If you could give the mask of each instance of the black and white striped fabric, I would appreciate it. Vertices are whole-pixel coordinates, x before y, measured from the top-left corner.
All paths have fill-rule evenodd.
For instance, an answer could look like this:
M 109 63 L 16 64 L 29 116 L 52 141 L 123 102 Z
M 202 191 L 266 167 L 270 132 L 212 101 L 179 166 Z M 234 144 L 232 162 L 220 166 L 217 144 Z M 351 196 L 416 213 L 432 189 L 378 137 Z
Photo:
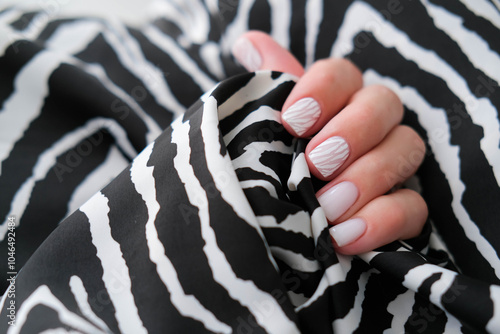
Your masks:
M 13 333 L 447 333 L 500 332 L 500 120 L 500 39 L 500 13 L 498 0 L 464 0 L 452 3 L 440 0 L 302 1 L 164 1 L 154 4 L 155 19 L 140 28 L 130 28 L 114 20 L 57 18 L 52 10 L 28 12 L 9 7 L 0 11 L 0 212 L 0 276 L 3 291 L 0 332 Z M 307 141 L 294 139 L 281 127 L 279 112 L 296 79 L 288 74 L 267 71 L 245 74 L 228 53 L 235 39 L 250 28 L 267 31 L 307 67 L 318 59 L 332 56 L 349 58 L 362 69 L 366 84 L 384 84 L 396 92 L 406 106 L 405 123 L 416 129 L 429 145 L 425 163 L 407 185 L 421 192 L 429 205 L 430 221 L 418 238 L 397 242 L 354 258 L 334 253 L 326 220 L 313 194 L 323 184 L 309 175 L 303 152 Z M 404 175 L 407 161 L 395 161 Z M 7 260 L 15 247 L 15 262 Z

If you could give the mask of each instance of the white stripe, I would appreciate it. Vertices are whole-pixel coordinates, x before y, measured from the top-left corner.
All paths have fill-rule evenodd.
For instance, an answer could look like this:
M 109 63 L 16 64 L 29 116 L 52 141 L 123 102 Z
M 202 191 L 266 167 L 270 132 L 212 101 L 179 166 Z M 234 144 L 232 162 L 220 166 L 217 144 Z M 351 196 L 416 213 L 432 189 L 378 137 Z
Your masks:
M 265 165 L 259 160 L 264 152 L 278 152 L 291 155 L 293 152 L 293 147 L 287 146 L 283 142 L 279 141 L 274 141 L 270 143 L 266 142 L 253 142 L 248 145 L 244 146 L 245 152 L 238 157 L 232 160 L 235 169 L 242 168 L 250 168 L 255 171 L 263 173 L 273 178 L 279 182 L 280 178 L 273 169 Z
M 204 62 L 210 72 L 220 80 L 223 80 L 226 76 L 223 63 L 220 56 L 220 49 L 219 45 L 211 41 L 200 46 L 200 57 Z
M 339 36 L 332 49 L 332 56 L 340 57 L 352 51 L 354 47 L 353 38 L 359 31 L 366 30 L 371 31 L 380 43 L 388 48 L 395 47 L 403 57 L 414 62 L 423 70 L 433 74 L 444 80 L 452 93 L 458 97 L 464 102 L 473 122 L 483 128 L 484 135 L 480 142 L 480 146 L 493 170 L 498 184 L 500 185 L 500 133 L 499 129 L 500 125 L 496 109 L 488 98 L 476 98 L 469 89 L 466 81 L 433 51 L 422 48 L 409 39 L 407 35 L 397 29 L 390 23 L 384 20 L 380 13 L 367 4 L 360 2 L 356 2 L 350 6 L 346 13 L 345 19 L 339 31 Z
M 496 275 L 500 278 L 500 260 L 495 250 L 492 246 L 482 235 L 476 224 L 472 221 L 468 213 L 461 202 L 465 189 L 465 185 L 460 178 L 460 170 L 459 147 L 450 144 L 450 131 L 446 116 L 446 111 L 438 108 L 433 108 L 413 87 L 401 87 L 398 82 L 392 79 L 382 77 L 373 70 L 367 70 L 364 75 L 365 84 L 372 84 L 377 83 L 385 85 L 395 92 L 406 106 L 417 113 L 419 122 L 426 131 L 429 139 L 429 143 L 434 153 L 435 158 L 446 177 L 453 197 L 452 202 L 452 208 L 468 239 L 475 243 L 478 250 L 481 254 L 489 263 L 495 271 Z
M 491 319 L 489 321 L 486 327 L 486 330 L 491 333 L 499 333 L 500 331 L 500 287 L 496 285 L 492 285 L 491 287 L 490 285 L 490 297 L 492 301 L 494 306 L 493 309 L 493 315 Z
M 350 269 L 351 265 L 352 257 L 345 256 L 337 254 L 339 262 L 327 268 L 324 273 L 322 278 L 319 283 L 314 293 L 307 302 L 300 306 L 295 309 L 298 314 L 301 310 L 310 306 L 321 297 L 323 296 L 327 288 L 334 285 L 346 281 L 346 276 Z
M 103 271 L 102 280 L 115 310 L 115 315 L 120 331 L 124 333 L 147 333 L 140 318 L 131 289 L 131 283 L 129 270 L 122 254 L 120 244 L 113 239 L 108 214 L 110 210 L 108 204 L 109 200 L 100 191 L 79 209 L 86 215 L 89 221 L 89 227 L 92 240 L 97 252 L 96 254 L 101 263 Z M 116 273 L 121 273 L 120 285 L 116 287 Z
M 385 330 L 383 334 L 405 333 L 405 325 L 408 320 L 413 312 L 413 307 L 415 300 L 415 292 L 411 290 L 408 290 L 403 293 L 399 294 L 395 299 L 388 304 L 387 308 L 387 312 L 393 316 L 390 328 Z
M 264 189 L 268 192 L 271 197 L 278 199 L 278 195 L 276 191 L 276 189 L 273 184 L 266 180 L 242 180 L 244 181 L 240 181 L 240 186 L 244 189 L 249 189 L 259 187 Z
M 69 201 L 68 201 L 66 217 L 78 209 L 83 204 L 94 194 L 108 184 L 121 171 L 126 168 L 129 162 L 118 149 L 114 144 L 110 149 L 105 160 L 95 169 L 85 177 L 85 178 L 74 190 Z
M 87 292 L 80 277 L 73 275 L 70 279 L 69 284 L 71 291 L 74 296 L 79 308 L 83 315 L 101 329 L 107 332 L 111 332 L 111 331 L 104 321 L 95 314 L 92 309 L 88 301 L 89 297 Z
M 294 307 L 298 307 L 303 304 L 307 302 L 308 298 L 302 293 L 297 293 L 291 290 L 287 290 L 287 294 L 289 298 L 291 303 Z
M 293 214 L 289 214 L 283 221 L 277 223 L 276 217 L 271 215 L 265 216 L 257 216 L 258 221 L 260 226 L 264 228 L 276 228 L 291 232 L 300 233 L 307 237 L 312 237 L 311 225 L 310 223 L 311 219 L 308 213 L 304 211 L 299 211 Z
M 220 43 L 223 54 L 229 54 L 231 49 L 238 37 L 239 37 L 245 32 L 249 30 L 248 22 L 250 15 L 250 11 L 255 1 L 256 0 L 242 0 L 238 2 L 238 8 L 233 10 L 238 10 L 232 22 L 227 26 L 223 35 L 222 34 L 221 43 Z
M 262 97 L 278 86 L 283 83 L 298 80 L 294 75 L 284 74 L 277 79 L 273 79 L 269 71 L 257 71 L 255 76 L 243 87 L 236 92 L 219 107 L 219 119 L 221 120 L 231 115 L 237 110 L 241 109 L 244 105 L 252 100 L 256 100 Z
M 319 34 L 319 30 L 321 22 L 323 18 L 323 2 L 320 0 L 311 0 L 306 3 L 306 14 L 305 12 L 306 20 L 306 27 L 305 46 L 306 56 L 305 67 L 307 68 L 313 64 L 315 60 L 316 42 Z
M 147 90 L 153 95 L 156 102 L 160 105 L 173 112 L 175 117 L 179 116 L 184 113 L 185 107 L 177 99 L 173 94 L 165 78 L 168 73 L 163 73 L 159 67 L 162 64 L 153 64 L 148 61 L 142 52 L 139 44 L 122 25 L 113 21 L 112 29 L 104 31 L 103 35 L 106 40 L 112 47 L 123 65 L 135 76 L 141 80 Z M 158 129 L 154 127 L 156 124 L 153 120 L 154 125 L 149 126 L 156 131 L 156 137 L 158 134 Z M 155 138 L 148 138 L 148 142 L 152 142 Z
M 48 329 L 41 332 L 38 334 L 83 334 L 80 332 L 71 330 L 67 330 L 63 328 L 58 328 L 56 329 Z
M 324 212 L 320 205 L 319 207 L 316 208 L 311 216 L 311 228 L 315 242 L 316 246 L 321 233 L 329 226 Z
M 257 109 L 251 112 L 236 126 L 231 129 L 228 133 L 224 135 L 223 139 L 226 145 L 229 145 L 236 136 L 245 128 L 252 125 L 256 122 L 267 120 L 276 122 L 281 124 L 281 112 L 277 111 L 266 105 L 262 105 Z M 277 127 L 276 130 L 285 131 L 283 127 Z M 262 133 L 263 135 L 265 130 L 263 130 Z M 273 131 L 273 128 L 268 130 Z
M 208 12 L 200 0 L 174 0 L 170 1 L 154 1 L 150 8 L 150 13 L 157 17 L 162 17 L 176 25 L 183 33 L 182 37 L 186 44 L 202 44 L 207 41 L 210 30 L 210 20 Z
M 295 323 L 288 318 L 281 307 L 271 295 L 257 288 L 253 281 L 245 281 L 237 277 L 233 271 L 224 254 L 217 246 L 214 233 L 209 224 L 208 207 L 204 207 L 199 209 L 204 238 L 207 243 L 206 248 L 207 257 L 211 258 L 211 266 L 214 271 L 214 278 L 227 289 L 230 295 L 248 308 L 256 318 L 258 323 L 270 332 L 276 332 L 299 333 Z M 258 231 L 264 241 L 262 246 L 267 248 L 269 260 L 275 265 L 256 218 L 238 183 L 234 170 L 230 173 L 226 171 L 227 164 L 230 160 L 228 155 L 220 156 L 217 104 L 216 98 L 210 97 L 204 104 L 201 128 L 205 150 L 205 158 L 207 162 L 207 166 L 214 179 L 216 188 L 220 191 L 222 197 L 233 209 L 235 213 Z M 230 181 L 222 183 L 217 175 L 222 171 Z M 197 185 L 200 189 L 194 193 L 204 194 L 204 192 L 197 179 L 193 178 L 192 183 Z
M 13 22 L 21 17 L 24 13 L 24 12 L 17 8 L 10 8 L 5 10 L 5 12 L 1 13 L 0 14 L 0 25 L 4 26 L 8 26 L 9 25 Z M 4 9 L 0 7 L 0 10 Z
M 430 291 L 429 300 L 436 305 L 443 309 L 444 309 L 441 300 L 442 296 L 450 289 L 457 275 L 457 273 L 432 264 L 423 264 L 411 269 L 404 277 L 403 285 L 409 289 L 416 292 L 421 286 L 426 279 L 437 273 L 441 274 L 440 278 L 432 284 Z
M 354 299 L 354 304 L 350 310 L 343 318 L 335 319 L 332 325 L 334 333 L 339 334 L 347 334 L 354 333 L 359 326 L 361 319 L 363 309 L 362 304 L 364 300 L 365 294 L 366 285 L 372 273 L 376 273 L 376 269 L 370 269 L 369 271 L 363 272 L 358 280 L 358 291 Z
M 83 333 L 106 333 L 87 320 L 67 309 L 65 305 L 51 292 L 47 285 L 41 285 L 27 298 L 24 301 L 18 309 L 16 313 L 16 319 L 15 326 L 8 326 L 9 328 L 6 334 L 16 334 L 21 333 L 31 311 L 35 307 L 39 305 L 43 305 L 53 310 L 57 313 L 58 317 L 62 324 L 75 329 Z
M 270 34 L 273 39 L 283 47 L 286 49 L 290 49 L 290 29 L 292 13 L 292 8 L 291 0 L 269 0 L 268 3 L 270 7 L 271 21 L 271 32 Z
M 11 208 L 5 219 L 11 216 L 16 216 L 16 226 L 19 226 L 23 214 L 29 203 L 30 197 L 37 181 L 44 179 L 49 171 L 55 166 L 57 157 L 73 148 L 80 142 L 100 129 L 105 128 L 113 135 L 119 146 L 126 152 L 134 156 L 137 154 L 127 139 L 125 131 L 113 120 L 97 118 L 88 121 L 86 124 L 66 134 L 56 142 L 49 148 L 39 155 L 36 163 L 29 178 L 25 180 L 14 196 L 11 204 Z M 61 167 L 61 172 L 60 176 L 63 181 L 65 173 L 70 173 L 82 163 L 71 160 L 71 164 L 67 161 L 63 163 L 64 167 Z M 7 231 L 7 219 L 0 226 L 0 241 L 3 240 Z M 75 157 L 81 157 L 75 149 Z
M 48 93 L 48 79 L 53 70 L 57 68 L 63 60 L 64 56 L 45 51 L 38 54 L 23 68 L 19 72 L 14 81 L 14 93 L 6 100 L 0 113 L 0 127 L 3 129 L 0 132 L 0 162 L 7 158 L 16 142 L 22 138 L 30 123 L 39 115 L 45 99 Z
M 308 272 L 315 272 L 321 269 L 320 263 L 315 260 L 308 259 L 301 254 L 296 253 L 290 250 L 286 249 L 276 246 L 270 246 L 271 250 L 275 258 L 280 259 L 292 268 L 299 271 Z
M 497 82 L 500 82 L 500 56 L 491 50 L 489 46 L 476 32 L 468 30 L 463 26 L 463 20 L 461 17 L 449 12 L 443 8 L 435 5 L 427 0 L 423 1 L 429 14 L 433 19 L 435 25 L 449 35 L 452 39 L 456 41 L 460 48 L 468 58 L 474 66 L 482 71 Z M 487 88 L 483 88 L 483 91 L 488 92 Z
M 498 8 L 497 8 L 487 0 L 460 0 L 470 11 L 476 15 L 484 18 L 489 21 L 495 26 L 500 29 L 500 14 Z M 498 7 L 498 2 L 496 3 L 497 7 Z
M 216 15 L 218 14 L 220 9 L 219 8 L 218 0 L 205 0 L 205 4 L 211 14 Z M 222 5 L 226 4 L 226 2 L 221 2 Z
M 164 52 L 169 55 L 179 68 L 191 77 L 196 84 L 200 87 L 202 91 L 206 91 L 212 88 L 216 83 L 206 74 L 199 68 L 195 61 L 191 59 L 189 55 L 170 37 L 162 33 L 159 29 L 152 25 L 150 25 L 143 30 L 144 34 L 150 41 Z
M 302 151 L 300 154 L 293 159 L 293 162 L 290 175 L 287 181 L 287 187 L 292 191 L 296 191 L 298 186 L 304 178 L 311 178 L 305 155 Z
M 96 38 L 97 34 L 102 30 L 102 24 L 97 21 L 86 21 L 82 20 L 64 24 L 55 31 L 47 41 L 44 46 L 48 49 L 68 55 L 75 54 L 81 51 Z
M 463 326 L 463 324 L 455 317 L 448 312 L 446 310 L 445 312 L 447 319 L 447 321 L 444 329 L 443 334 L 453 334 L 460 333 Z
M 216 319 L 213 313 L 208 310 L 192 295 L 186 295 L 179 280 L 176 270 L 170 260 L 165 254 L 165 249 L 159 237 L 155 224 L 156 217 L 160 209 L 160 205 L 156 198 L 156 190 L 155 179 L 153 175 L 154 167 L 146 165 L 153 151 L 154 142 L 146 147 L 142 153 L 135 159 L 130 170 L 131 178 L 136 190 L 141 196 L 146 205 L 148 212 L 146 226 L 146 237 L 151 261 L 156 264 L 158 275 L 169 291 L 171 302 L 183 316 L 189 317 L 201 322 L 208 330 L 217 332 L 228 333 L 231 331 L 230 327 Z M 179 122 L 175 121 L 172 125 L 173 128 Z M 179 158 L 174 158 L 174 166 Z M 174 137 L 177 132 L 175 130 L 171 137 Z

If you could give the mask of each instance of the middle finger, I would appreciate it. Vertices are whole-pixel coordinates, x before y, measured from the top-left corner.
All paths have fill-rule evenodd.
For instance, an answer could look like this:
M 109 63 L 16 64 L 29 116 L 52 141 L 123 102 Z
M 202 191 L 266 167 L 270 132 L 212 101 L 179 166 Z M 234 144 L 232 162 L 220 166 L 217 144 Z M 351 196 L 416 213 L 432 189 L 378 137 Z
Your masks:
M 331 180 L 357 159 L 381 142 L 391 129 L 401 122 L 403 111 L 402 103 L 396 95 L 386 87 L 377 85 L 366 87 L 355 93 L 345 108 L 327 123 L 321 131 L 312 138 L 306 149 L 306 154 L 309 167 L 313 175 L 323 180 Z

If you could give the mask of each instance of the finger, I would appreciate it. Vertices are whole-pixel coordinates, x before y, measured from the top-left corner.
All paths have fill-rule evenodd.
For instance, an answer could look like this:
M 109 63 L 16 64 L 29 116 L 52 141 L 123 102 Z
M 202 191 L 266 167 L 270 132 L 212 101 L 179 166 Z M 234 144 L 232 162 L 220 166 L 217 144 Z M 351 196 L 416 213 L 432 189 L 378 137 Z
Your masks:
M 421 232 L 427 218 L 428 210 L 425 202 L 419 194 L 409 189 L 400 189 L 393 193 L 375 198 L 361 209 L 354 217 L 330 228 L 330 233 L 334 241 L 334 245 L 338 252 L 349 255 L 357 254 L 369 251 L 382 246 L 399 239 L 407 239 L 415 237 Z
M 282 47 L 268 35 L 262 32 L 256 31 L 251 31 L 240 36 L 233 46 L 232 51 L 234 56 L 248 71 L 267 70 L 277 71 L 289 73 L 299 77 L 303 75 L 304 69 L 298 60 L 288 51 Z
M 343 108 L 354 93 L 362 88 L 362 75 L 358 68 L 349 61 L 344 59 L 339 59 L 331 58 L 316 62 L 311 67 L 297 83 L 284 103 L 282 116 L 283 124 L 287 130 L 291 133 L 301 137 L 308 137 L 319 131 L 327 122 Z
M 386 193 L 396 185 L 402 183 L 415 173 L 425 157 L 425 145 L 423 141 L 414 130 L 406 126 L 398 126 L 376 147 L 358 159 L 334 180 L 321 189 L 317 194 L 318 200 L 322 207 L 328 220 L 333 224 L 348 219 L 368 203 L 374 199 Z
M 383 86 L 370 86 L 362 89 L 355 94 L 344 109 L 324 126 L 322 130 L 312 138 L 305 150 L 309 168 L 313 175 L 323 180 L 331 180 L 349 165 L 382 141 L 385 136 L 401 121 L 403 113 L 403 106 L 398 97 L 390 90 Z

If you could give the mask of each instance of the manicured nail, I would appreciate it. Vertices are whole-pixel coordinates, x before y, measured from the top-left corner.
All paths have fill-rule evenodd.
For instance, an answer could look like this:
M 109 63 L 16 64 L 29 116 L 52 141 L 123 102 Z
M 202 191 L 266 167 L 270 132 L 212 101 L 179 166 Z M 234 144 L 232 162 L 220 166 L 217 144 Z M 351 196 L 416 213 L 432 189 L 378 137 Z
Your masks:
M 333 222 L 345 213 L 354 203 L 357 199 L 359 193 L 357 188 L 352 182 L 344 181 L 334 186 L 318 197 L 318 200 L 327 218 L 331 222 Z
M 341 137 L 336 136 L 329 138 L 319 145 L 309 153 L 309 158 L 319 172 L 326 178 L 333 174 L 346 160 L 350 154 L 348 143 Z
M 260 68 L 262 63 L 262 59 L 259 53 L 248 39 L 244 37 L 240 37 L 234 44 L 232 48 L 232 52 L 233 56 L 237 59 L 240 64 L 244 66 L 247 70 L 251 72 L 256 71 Z
M 290 125 L 296 134 L 300 136 L 306 132 L 309 128 L 315 124 L 321 113 L 320 107 L 317 101 L 313 98 L 307 97 L 308 98 L 303 98 L 295 102 L 292 106 L 285 110 L 282 116 L 285 121 Z
M 364 220 L 360 218 L 354 218 L 336 225 L 329 229 L 330 234 L 340 248 L 351 243 L 358 239 L 366 230 L 366 224 Z

